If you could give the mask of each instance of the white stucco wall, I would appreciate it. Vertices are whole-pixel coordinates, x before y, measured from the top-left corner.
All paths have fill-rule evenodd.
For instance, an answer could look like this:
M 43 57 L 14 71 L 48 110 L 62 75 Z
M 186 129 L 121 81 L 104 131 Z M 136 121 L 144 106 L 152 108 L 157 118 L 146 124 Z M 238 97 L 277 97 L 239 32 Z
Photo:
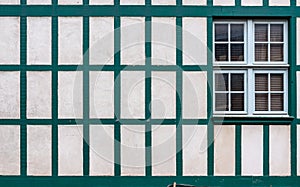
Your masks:
M 20 4 L 20 0 L 0 0 L 0 4 L 7 5 L 9 5 Z
M 50 0 L 27 0 L 27 4 L 30 5 L 51 5 L 52 3 L 52 1 Z
M 269 6 L 290 6 L 290 0 L 269 0 Z
M 263 0 L 241 0 L 241 5 L 244 6 L 262 6 L 263 4 Z
M 235 4 L 235 0 L 213 0 L 213 5 L 216 6 L 234 6 Z

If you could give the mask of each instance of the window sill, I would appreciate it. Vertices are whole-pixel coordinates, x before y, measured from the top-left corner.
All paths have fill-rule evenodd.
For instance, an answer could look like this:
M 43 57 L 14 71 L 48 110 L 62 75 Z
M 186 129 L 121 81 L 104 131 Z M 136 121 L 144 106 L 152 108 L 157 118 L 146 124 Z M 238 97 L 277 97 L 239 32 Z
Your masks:
M 233 124 L 248 125 L 256 125 L 254 124 L 263 125 L 274 125 L 278 124 L 279 125 L 283 125 L 290 124 L 294 119 L 294 117 L 287 115 L 259 115 L 261 116 L 253 115 L 252 116 L 246 115 L 213 115 L 213 116 L 211 119 L 214 124 L 228 124 L 235 125 Z

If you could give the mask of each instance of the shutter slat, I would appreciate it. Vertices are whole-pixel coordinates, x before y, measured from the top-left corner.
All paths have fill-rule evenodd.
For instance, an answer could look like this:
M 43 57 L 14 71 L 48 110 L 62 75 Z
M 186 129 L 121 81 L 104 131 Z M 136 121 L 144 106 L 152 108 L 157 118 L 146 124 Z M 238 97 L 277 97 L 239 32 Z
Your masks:
M 216 93 L 215 96 L 215 110 L 218 111 L 228 111 L 228 94 L 226 93 Z
M 283 42 L 283 24 L 271 24 L 270 27 L 270 41 L 273 42 Z
M 283 94 L 279 94 L 275 93 L 277 94 L 271 94 L 271 111 L 283 111 Z
M 268 91 L 268 74 L 255 74 L 255 91 Z
M 283 61 L 283 44 L 271 44 L 270 47 L 270 55 L 271 61 Z
M 255 61 L 268 61 L 268 44 L 255 44 Z
M 255 96 L 255 111 L 268 111 L 268 94 L 262 93 L 256 93 Z
M 270 77 L 271 81 L 270 79 L 271 83 L 270 81 L 271 85 L 271 91 L 282 91 L 284 90 L 283 81 L 283 74 L 271 74 Z

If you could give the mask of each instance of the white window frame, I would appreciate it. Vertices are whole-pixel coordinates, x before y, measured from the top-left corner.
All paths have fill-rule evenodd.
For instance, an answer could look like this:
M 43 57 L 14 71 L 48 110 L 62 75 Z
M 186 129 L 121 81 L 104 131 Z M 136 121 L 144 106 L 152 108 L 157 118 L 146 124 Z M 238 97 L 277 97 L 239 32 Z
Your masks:
M 248 117 L 249 116 L 284 117 L 288 117 L 288 66 L 289 68 L 288 59 L 288 20 L 268 19 L 260 20 L 262 19 L 237 20 L 227 19 L 225 20 L 215 20 L 213 23 L 213 63 L 214 67 L 213 80 L 213 112 L 214 116 L 244 116 Z M 244 81 L 246 81 L 244 85 L 245 87 L 245 93 L 244 97 L 246 97 L 244 102 L 245 108 L 245 112 L 233 111 L 215 111 L 215 73 L 234 73 L 236 72 L 246 72 Z M 283 111 L 255 111 L 255 73 L 283 73 L 284 77 L 284 92 Z M 220 61 L 215 61 L 215 24 L 238 24 L 245 23 L 244 36 L 245 37 L 244 42 L 244 62 L 240 62 L 236 61 L 230 62 L 230 54 L 228 57 L 228 61 L 224 62 Z M 283 48 L 284 62 L 274 62 L 270 61 L 270 47 L 268 47 L 268 62 L 255 62 L 255 34 L 254 29 L 256 23 L 261 24 L 283 24 L 284 28 L 284 35 Z M 270 36 L 270 25 L 268 28 L 268 30 Z M 230 36 L 230 32 L 228 35 Z

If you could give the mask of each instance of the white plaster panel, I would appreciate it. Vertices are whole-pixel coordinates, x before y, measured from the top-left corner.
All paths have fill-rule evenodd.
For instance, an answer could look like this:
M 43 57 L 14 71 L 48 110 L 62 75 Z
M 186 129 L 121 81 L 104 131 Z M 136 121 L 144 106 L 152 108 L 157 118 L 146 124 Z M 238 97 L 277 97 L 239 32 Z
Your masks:
M 89 4 L 92 5 L 113 5 L 114 4 L 114 0 L 89 0 Z
M 241 5 L 244 6 L 263 6 L 263 0 L 241 0 Z
M 82 41 L 83 33 L 82 35 L 83 30 L 82 21 L 82 17 L 59 17 L 58 20 L 58 63 L 67 65 L 68 64 L 82 64 Z
M 90 125 L 90 175 L 93 176 L 113 176 L 114 174 L 114 126 L 112 125 Z
M 297 0 L 296 3 L 297 6 L 300 6 L 300 0 Z
M 73 72 L 64 71 L 58 73 L 58 114 L 59 118 L 81 118 L 82 116 L 82 109 L 83 105 L 82 100 L 82 72 L 73 71 Z
M 145 72 L 141 71 L 122 71 L 121 74 L 121 118 L 144 118 L 145 116 Z
M 58 4 L 61 5 L 78 5 L 82 4 L 82 0 L 58 0 Z
M 145 126 L 143 125 L 122 125 L 121 128 L 121 175 L 124 176 L 145 176 Z
M 213 5 L 216 6 L 235 6 L 235 0 L 213 0 Z
M 151 3 L 153 5 L 176 5 L 176 0 L 152 0 Z
M 20 64 L 20 18 L 18 17 L 1 17 L 0 20 L 0 26 L 1 30 L 0 39 L 0 64 Z
M 300 132 L 299 123 L 297 126 L 297 176 L 299 176 L 300 174 L 300 159 L 299 161 L 300 157 Z
M 112 17 L 90 17 L 90 39 L 89 37 L 90 42 L 89 55 L 90 61 L 88 62 L 92 65 L 113 65 L 114 63 L 114 18 Z
M 27 4 L 30 5 L 51 5 L 52 3 L 52 1 L 50 0 L 27 0 Z
M 297 98 L 298 98 L 300 98 L 300 72 L 299 71 L 296 73 L 297 77 Z M 297 118 L 300 118 L 300 100 L 298 99 L 297 100 Z M 298 54 L 300 54 L 299 52 Z
M 151 52 L 152 50 L 152 64 L 155 65 L 175 65 L 176 63 L 176 18 L 174 17 L 152 17 L 152 44 L 151 42 L 152 47 Z
M 235 174 L 235 126 L 233 125 L 215 125 L 214 128 L 215 137 L 214 146 L 214 175 L 217 176 L 234 176 Z
M 114 118 L 114 72 L 106 71 L 91 71 L 90 74 L 90 117 L 95 118 Z
M 176 126 L 174 125 L 152 125 L 152 176 L 175 176 L 176 174 Z
M 58 128 L 58 175 L 61 176 L 81 176 L 83 173 L 83 138 L 82 129 L 83 131 L 82 125 L 59 125 Z
M 27 128 L 27 174 L 29 175 L 40 176 L 51 176 L 52 172 L 52 167 L 51 162 L 52 164 L 52 159 L 51 155 L 52 155 L 51 133 L 51 126 L 49 125 L 28 125 Z
M 18 125 L 1 125 L 0 128 L 0 143 L 1 141 L 0 148 L 0 175 L 20 175 L 20 126 Z
M 297 44 L 296 42 L 297 48 L 296 46 L 297 54 L 298 54 L 300 54 L 300 18 L 297 18 L 297 23 L 296 27 L 297 33 L 296 31 Z M 300 65 L 300 56 L 298 55 L 297 56 L 297 65 Z M 300 5 L 299 3 L 298 5 Z
M 286 125 L 270 125 L 269 132 L 270 139 L 269 164 L 269 172 L 270 176 L 289 176 L 290 174 L 291 169 L 290 162 L 290 126 Z
M 182 32 L 183 38 L 183 50 L 182 48 L 183 56 L 183 65 L 206 65 L 207 63 L 207 18 L 197 17 L 198 18 L 192 17 L 185 17 L 182 19 L 183 29 L 183 34 Z
M 290 6 L 290 0 L 269 0 L 269 6 Z
M 241 171 L 242 175 L 247 176 L 262 176 L 263 174 L 263 126 L 261 125 L 244 125 L 242 126 L 241 143 L 241 168 L 242 166 Z
M 182 3 L 184 5 L 192 5 L 196 6 L 199 5 L 207 5 L 206 0 L 183 0 Z
M 51 84 L 51 72 L 43 71 L 38 72 L 36 71 L 30 71 L 32 72 L 27 72 L 27 117 L 30 118 L 51 118 L 52 113 L 51 108 L 52 105 L 51 100 L 52 96 L 51 91 L 52 93 Z
M 120 4 L 123 5 L 145 5 L 145 0 L 120 0 Z
M 207 127 L 205 126 L 193 125 L 183 125 L 182 128 L 183 143 L 182 141 L 183 149 L 183 175 L 186 176 L 206 176 L 207 174 Z
M 203 118 L 207 118 L 207 73 L 205 72 L 193 72 L 185 71 L 183 72 L 183 76 L 182 105 L 182 112 L 183 118 L 196 119 Z
M 145 63 L 145 18 L 143 17 L 121 17 L 121 51 L 120 49 L 121 57 L 121 64 L 128 65 L 144 65 Z
M 27 20 L 27 64 L 42 65 L 51 65 L 51 46 L 52 48 L 51 39 L 51 17 L 28 17 Z
M 152 118 L 158 118 L 162 119 L 169 118 L 175 118 L 176 114 L 176 73 L 174 72 L 167 72 L 163 71 L 161 72 L 152 72 L 152 94 L 151 107 L 152 111 L 151 112 Z
M 0 4 L 7 5 L 9 5 L 20 4 L 20 0 L 0 0 Z
M 0 118 L 19 118 L 20 116 L 20 72 L 15 71 L 15 72 L 2 71 L 1 73 L 0 71 L 0 104 L 1 102 L 0 109 Z

